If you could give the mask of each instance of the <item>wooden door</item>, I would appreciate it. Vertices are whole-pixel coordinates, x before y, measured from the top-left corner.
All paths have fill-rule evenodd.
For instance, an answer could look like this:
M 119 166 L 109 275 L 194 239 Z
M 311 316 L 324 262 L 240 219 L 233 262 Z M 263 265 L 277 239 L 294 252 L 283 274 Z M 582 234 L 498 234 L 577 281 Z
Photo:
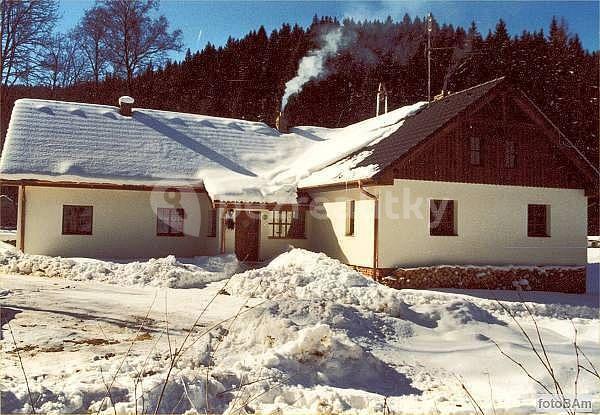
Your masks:
M 258 261 L 259 255 L 259 245 L 260 215 L 260 211 L 245 211 L 237 211 L 235 223 L 235 252 L 238 260 L 245 261 Z

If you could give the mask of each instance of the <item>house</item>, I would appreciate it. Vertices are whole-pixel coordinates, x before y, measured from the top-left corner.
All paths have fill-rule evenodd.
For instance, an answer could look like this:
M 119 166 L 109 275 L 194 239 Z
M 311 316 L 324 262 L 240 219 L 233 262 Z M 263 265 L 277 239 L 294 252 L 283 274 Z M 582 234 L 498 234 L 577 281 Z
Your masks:
M 122 97 L 118 107 L 22 98 L 15 104 L 0 164 L 1 184 L 19 186 L 18 248 L 33 254 L 114 258 L 209 255 L 233 251 L 243 261 L 264 261 L 293 246 L 319 251 L 371 273 L 381 273 L 394 268 L 441 264 L 583 265 L 586 261 L 587 197 L 598 196 L 598 171 L 522 92 L 501 78 L 425 103 L 417 103 L 343 128 L 295 127 L 284 133 L 258 122 L 135 108 L 132 98 Z

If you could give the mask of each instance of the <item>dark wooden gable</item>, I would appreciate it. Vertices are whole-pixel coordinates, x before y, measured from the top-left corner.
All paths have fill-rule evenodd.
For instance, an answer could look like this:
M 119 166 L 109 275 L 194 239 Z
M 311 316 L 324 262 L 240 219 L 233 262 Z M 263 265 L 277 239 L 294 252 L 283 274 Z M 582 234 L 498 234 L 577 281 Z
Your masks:
M 465 110 L 443 128 L 384 169 L 378 176 L 378 181 L 389 184 L 395 179 L 408 179 L 541 187 L 594 189 L 593 175 L 587 173 L 584 165 L 577 165 L 577 154 L 571 155 L 567 151 L 574 151 L 565 146 L 556 132 L 551 129 L 535 107 L 516 91 L 508 87 L 498 88 L 491 94 Z M 479 145 L 479 164 L 473 164 L 471 153 L 474 143 Z M 510 153 L 514 153 L 514 164 L 506 159 L 512 157 Z

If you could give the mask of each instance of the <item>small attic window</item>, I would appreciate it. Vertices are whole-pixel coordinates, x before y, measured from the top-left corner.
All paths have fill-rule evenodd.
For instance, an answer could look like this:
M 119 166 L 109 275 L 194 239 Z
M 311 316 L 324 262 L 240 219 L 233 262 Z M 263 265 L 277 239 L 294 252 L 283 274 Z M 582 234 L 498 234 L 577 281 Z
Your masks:
M 506 142 L 505 153 L 505 167 L 508 168 L 515 168 L 516 166 L 516 146 L 514 141 L 508 141 Z
M 481 138 L 477 136 L 471 136 L 470 139 L 470 164 L 473 165 L 481 165 Z

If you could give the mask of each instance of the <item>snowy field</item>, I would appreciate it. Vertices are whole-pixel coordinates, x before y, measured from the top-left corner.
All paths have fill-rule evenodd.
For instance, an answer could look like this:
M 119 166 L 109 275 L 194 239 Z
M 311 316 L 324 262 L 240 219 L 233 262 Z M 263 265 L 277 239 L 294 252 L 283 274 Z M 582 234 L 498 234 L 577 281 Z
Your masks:
M 535 413 L 535 398 L 542 388 L 499 351 L 494 343 L 553 391 L 551 380 L 515 322 L 519 322 L 539 349 L 535 325 L 520 299 L 525 300 L 538 325 L 555 376 L 566 392 L 572 394 L 578 361 L 574 349 L 574 325 L 577 329 L 577 344 L 596 368 L 600 368 L 598 296 L 532 292 L 448 290 L 444 291 L 392 290 L 323 255 L 296 249 L 280 256 L 265 268 L 243 271 L 232 256 L 179 260 L 168 258 L 146 262 L 123 263 L 27 256 L 0 250 L 0 299 L 2 306 L 2 412 L 30 412 L 32 401 L 37 413 L 87 412 L 136 413 L 166 413 L 198 412 L 265 413 L 474 413 L 467 390 L 485 413 Z M 578 394 L 592 395 L 599 406 L 598 379 L 583 370 L 578 379 Z M 591 368 L 580 352 L 580 363 Z

